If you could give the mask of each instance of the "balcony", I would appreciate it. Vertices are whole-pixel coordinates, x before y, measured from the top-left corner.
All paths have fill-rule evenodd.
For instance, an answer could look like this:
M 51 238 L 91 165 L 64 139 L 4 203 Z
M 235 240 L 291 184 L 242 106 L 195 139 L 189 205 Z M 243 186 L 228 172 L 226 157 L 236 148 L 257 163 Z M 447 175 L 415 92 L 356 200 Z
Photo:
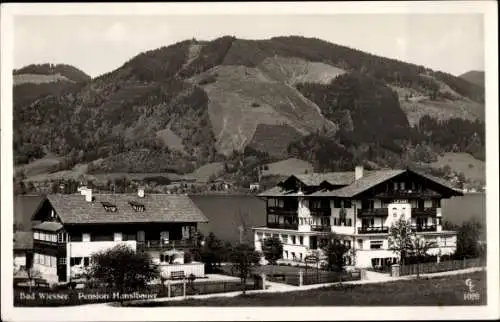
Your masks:
M 411 225 L 411 229 L 416 232 L 436 232 L 437 230 L 437 226 L 435 225 L 424 226 L 420 225 Z
M 430 207 L 432 208 L 412 208 L 412 216 L 437 216 L 437 210 L 438 209 Z
M 182 249 L 186 249 L 191 248 L 195 246 L 194 240 L 171 240 L 167 241 L 157 240 L 147 240 L 141 242 L 137 240 L 137 248 L 144 250 L 161 250 Z
M 298 209 L 285 208 L 277 207 L 268 207 L 267 210 L 267 214 L 281 215 L 296 216 L 298 215 Z
M 297 230 L 298 228 L 298 223 L 292 224 L 294 223 L 267 223 L 267 227 L 269 228 L 286 229 L 293 230 Z
M 389 232 L 389 228 L 386 226 L 379 226 L 375 227 L 371 226 L 364 226 L 358 228 L 358 234 L 378 234 L 376 233 L 384 234 Z
M 370 209 L 359 209 L 358 212 L 358 216 L 380 216 L 384 217 L 388 215 L 388 208 L 374 208 Z
M 329 225 L 311 225 L 311 231 L 320 232 L 330 232 L 331 230 L 331 226 Z
M 331 215 L 331 209 L 329 208 L 311 208 L 310 211 L 311 216 L 324 217 L 330 217 Z
M 407 199 L 420 198 L 437 197 L 440 195 L 436 193 L 429 191 L 422 191 L 400 190 L 392 190 L 394 191 L 383 192 L 376 195 L 377 198 L 390 198 Z

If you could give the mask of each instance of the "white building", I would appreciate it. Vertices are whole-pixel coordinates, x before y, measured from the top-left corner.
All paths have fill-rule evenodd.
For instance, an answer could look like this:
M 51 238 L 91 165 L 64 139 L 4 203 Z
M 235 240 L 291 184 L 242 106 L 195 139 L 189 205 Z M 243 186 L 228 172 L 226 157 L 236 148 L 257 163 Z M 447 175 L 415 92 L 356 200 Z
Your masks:
M 49 195 L 38 210 L 33 216 L 33 266 L 42 273 L 43 277 L 50 282 L 66 282 L 76 277 L 91 265 L 91 258 L 94 253 L 111 248 L 119 244 L 126 245 L 136 251 L 146 251 L 151 255 L 153 263 L 159 265 L 165 278 L 173 271 L 184 271 L 185 276 L 191 275 L 204 276 L 204 265 L 200 263 L 184 263 L 184 251 L 194 245 L 197 223 L 209 221 L 187 195 L 146 194 L 141 190 L 136 194 L 92 194 L 91 189 L 83 189 L 80 195 Z
M 402 216 L 411 221 L 412 230 L 419 236 L 436 242 L 438 247 L 429 251 L 430 255 L 440 256 L 453 253 L 456 247 L 456 232 L 442 230 L 441 199 L 463 195 L 441 180 L 412 170 L 390 170 L 366 171 L 361 167 L 356 167 L 355 171 L 351 172 L 320 173 L 292 175 L 277 186 L 260 194 L 267 202 L 267 226 L 254 228 L 255 249 L 261 250 L 263 240 L 272 236 L 279 237 L 284 244 L 283 258 L 300 262 L 306 257 L 319 249 L 320 241 L 333 232 L 350 250 L 344 264 L 362 267 L 385 265 L 396 262 L 399 256 L 389 249 L 389 227 Z

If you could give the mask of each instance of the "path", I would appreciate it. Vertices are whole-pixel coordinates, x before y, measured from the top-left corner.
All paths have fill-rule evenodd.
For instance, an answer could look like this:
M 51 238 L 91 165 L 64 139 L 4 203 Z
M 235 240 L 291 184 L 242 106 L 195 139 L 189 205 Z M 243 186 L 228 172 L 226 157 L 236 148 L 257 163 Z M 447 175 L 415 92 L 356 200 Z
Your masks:
M 344 285 L 350 284 L 355 285 L 392 282 L 402 280 L 414 279 L 416 276 L 412 275 L 397 277 L 392 277 L 387 274 L 375 272 L 367 271 L 366 279 L 362 280 L 351 281 L 331 283 L 296 286 L 280 283 L 266 281 L 266 283 L 269 287 L 265 290 L 255 290 L 247 291 L 247 294 L 272 293 L 278 293 L 308 290 L 327 287 L 341 284 Z M 240 290 L 236 292 L 220 293 L 188 296 L 186 297 L 160 298 L 152 300 L 140 300 L 134 301 L 131 303 L 179 301 L 187 299 L 203 299 L 217 297 L 234 297 L 242 294 Z M 483 267 L 478 267 L 452 271 L 424 274 L 419 275 L 422 277 L 437 277 L 441 276 L 465 274 L 485 270 Z

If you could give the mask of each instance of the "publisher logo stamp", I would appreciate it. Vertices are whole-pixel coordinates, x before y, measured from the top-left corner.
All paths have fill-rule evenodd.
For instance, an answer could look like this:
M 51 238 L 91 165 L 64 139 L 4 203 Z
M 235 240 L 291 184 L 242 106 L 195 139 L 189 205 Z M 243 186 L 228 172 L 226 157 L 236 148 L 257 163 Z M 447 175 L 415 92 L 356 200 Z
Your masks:
M 479 292 L 476 291 L 476 286 L 473 280 L 469 278 L 465 280 L 465 284 L 467 288 L 467 290 L 464 294 L 464 301 L 476 301 L 480 300 L 480 296 Z

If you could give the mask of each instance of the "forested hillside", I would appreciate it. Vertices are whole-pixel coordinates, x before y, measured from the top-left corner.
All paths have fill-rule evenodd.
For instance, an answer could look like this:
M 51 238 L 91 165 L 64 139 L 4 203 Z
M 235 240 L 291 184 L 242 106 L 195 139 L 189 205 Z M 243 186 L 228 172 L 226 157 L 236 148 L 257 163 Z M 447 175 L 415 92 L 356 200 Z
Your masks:
M 227 176 L 258 180 L 256 169 L 266 163 L 294 157 L 311 162 L 318 171 L 349 170 L 361 163 L 371 168 L 404 166 L 416 162 L 434 162 L 439 154 L 445 152 L 466 152 L 484 161 L 484 89 L 463 79 L 424 67 L 378 56 L 317 39 L 293 36 L 259 40 L 245 40 L 228 36 L 209 41 L 188 40 L 139 54 L 117 69 L 94 79 L 73 67 L 65 65 L 31 65 L 15 71 L 13 76 L 19 83 L 14 88 L 14 140 L 15 164 L 23 165 L 48 156 L 62 157 L 57 170 L 72 170 L 75 165 L 84 164 L 88 174 L 146 172 L 170 172 L 184 174 L 211 162 L 224 162 Z

